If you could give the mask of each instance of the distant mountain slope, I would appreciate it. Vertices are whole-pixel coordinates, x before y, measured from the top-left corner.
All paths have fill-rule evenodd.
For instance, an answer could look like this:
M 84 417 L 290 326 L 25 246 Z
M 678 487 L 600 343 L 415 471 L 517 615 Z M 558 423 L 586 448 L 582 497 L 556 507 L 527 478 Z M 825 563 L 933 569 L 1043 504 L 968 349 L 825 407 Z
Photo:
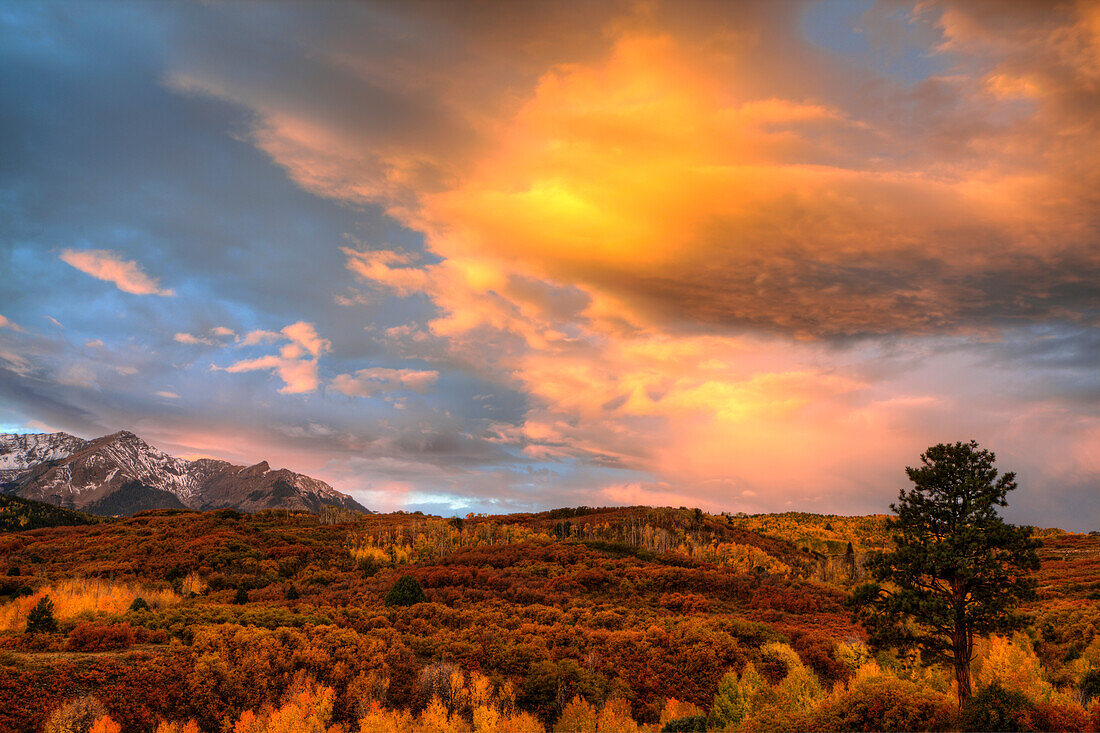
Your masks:
M 58 526 L 77 526 L 97 523 L 101 520 L 88 514 L 64 509 L 55 506 L 10 495 L 0 495 L 0 532 L 27 530 Z
M 319 480 L 284 469 L 272 471 L 266 461 L 247 468 L 211 458 L 189 461 L 165 454 L 132 433 L 125 431 L 87 441 L 62 433 L 43 435 L 0 435 L 0 465 L 5 471 L 2 492 L 58 506 L 108 515 L 130 514 L 149 509 L 181 508 L 206 509 L 227 507 L 251 512 L 272 508 L 315 512 L 325 505 L 366 512 L 355 500 Z

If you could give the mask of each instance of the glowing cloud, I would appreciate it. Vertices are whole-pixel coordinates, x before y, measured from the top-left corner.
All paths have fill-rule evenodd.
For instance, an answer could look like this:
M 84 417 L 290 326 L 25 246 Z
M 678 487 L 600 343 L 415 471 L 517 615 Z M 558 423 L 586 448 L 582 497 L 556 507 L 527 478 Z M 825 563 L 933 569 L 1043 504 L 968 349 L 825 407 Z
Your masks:
M 161 288 L 158 280 L 145 273 L 136 261 L 123 259 L 122 255 L 108 250 L 75 250 L 67 247 L 59 255 L 60 259 L 75 268 L 91 276 L 111 283 L 124 292 L 140 295 L 174 296 L 174 290 Z
M 278 391 L 284 394 L 300 394 L 314 391 L 319 387 L 318 364 L 321 355 L 331 349 L 331 343 L 318 335 L 314 325 L 306 322 L 298 322 L 282 328 L 278 340 L 286 341 L 277 354 L 239 361 L 225 368 L 226 372 L 235 373 L 254 371 L 272 371 L 285 383 Z M 272 341 L 271 332 L 264 332 L 264 339 Z
M 439 372 L 432 370 L 394 369 L 388 368 L 371 368 L 357 371 L 353 374 L 342 374 L 335 377 L 329 385 L 331 389 L 349 396 L 367 397 L 391 390 L 407 390 L 417 392 L 424 392 L 438 380 Z

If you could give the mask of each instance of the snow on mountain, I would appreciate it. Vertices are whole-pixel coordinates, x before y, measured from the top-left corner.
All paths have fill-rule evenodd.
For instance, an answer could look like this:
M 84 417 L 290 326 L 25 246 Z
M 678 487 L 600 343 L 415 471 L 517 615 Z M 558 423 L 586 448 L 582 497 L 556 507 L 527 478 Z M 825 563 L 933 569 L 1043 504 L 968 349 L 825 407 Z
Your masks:
M 50 434 L 0 434 L 0 484 L 12 481 L 35 465 L 45 462 L 62 459 L 83 448 L 88 441 L 66 433 L 61 432 Z
M 148 508 L 182 507 L 203 509 L 227 507 L 250 511 L 274 508 L 315 511 L 326 505 L 363 510 L 354 500 L 321 481 L 284 469 L 272 471 L 266 461 L 246 468 L 215 459 L 185 460 L 169 456 L 126 430 L 87 442 L 63 433 L 44 435 L 4 435 L 1 442 L 4 492 L 57 505 L 108 514 L 128 514 Z

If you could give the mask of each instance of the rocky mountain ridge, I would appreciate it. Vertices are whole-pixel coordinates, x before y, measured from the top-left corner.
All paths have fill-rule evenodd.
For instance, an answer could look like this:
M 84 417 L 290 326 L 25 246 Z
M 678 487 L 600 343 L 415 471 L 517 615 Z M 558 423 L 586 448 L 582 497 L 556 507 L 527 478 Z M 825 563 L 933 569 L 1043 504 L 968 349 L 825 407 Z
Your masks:
M 317 511 L 324 505 L 366 512 L 354 499 L 317 479 L 285 469 L 272 470 L 266 461 L 246 467 L 215 459 L 183 460 L 158 450 L 131 432 L 121 431 L 90 441 L 67 434 L 0 434 L 0 482 L 3 492 L 56 505 L 101 514 L 131 514 L 145 509 L 166 508 L 214 509 L 227 507 L 250 512 L 272 508 Z

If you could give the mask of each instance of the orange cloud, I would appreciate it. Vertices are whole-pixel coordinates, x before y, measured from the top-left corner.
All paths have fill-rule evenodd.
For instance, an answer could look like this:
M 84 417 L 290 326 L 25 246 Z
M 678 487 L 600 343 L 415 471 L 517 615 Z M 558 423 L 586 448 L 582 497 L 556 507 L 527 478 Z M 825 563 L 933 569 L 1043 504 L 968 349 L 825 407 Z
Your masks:
M 423 392 L 438 380 L 439 372 L 432 370 L 395 369 L 385 368 L 371 368 L 356 371 L 354 375 L 348 374 L 337 375 L 329 385 L 333 390 L 349 396 L 367 397 L 390 390 L 400 389 Z
M 319 336 L 313 324 L 301 321 L 283 328 L 277 338 L 287 341 L 280 349 L 278 355 L 268 355 L 240 361 L 222 369 L 230 373 L 237 373 L 253 371 L 274 371 L 285 384 L 278 391 L 285 394 L 300 394 L 314 391 L 319 387 L 318 364 L 321 355 L 331 349 L 331 342 Z M 265 338 L 274 332 L 252 332 L 246 337 L 245 344 L 257 333 Z
M 935 438 L 936 416 L 965 416 L 966 410 L 929 387 L 888 389 L 833 346 L 851 338 L 986 336 L 1007 324 L 1095 319 L 1100 259 L 1095 244 L 1100 162 L 1096 146 L 1099 15 L 1093 3 L 1009 8 L 932 2 L 915 5 L 909 19 L 934 41 L 923 50 L 949 70 L 914 82 L 853 70 L 791 35 L 798 19 L 788 4 L 720 5 L 720 11 L 657 3 L 606 10 L 595 25 L 597 37 L 559 39 L 558 24 L 474 27 L 445 14 L 441 30 L 414 13 L 402 21 L 452 40 L 445 48 L 425 48 L 381 62 L 335 40 L 315 54 L 352 75 L 330 95 L 216 70 L 191 69 L 174 77 L 177 87 L 233 100 L 256 112 L 253 140 L 308 191 L 353 203 L 376 203 L 425 237 L 432 263 L 394 249 L 344 249 L 348 269 L 372 287 L 400 296 L 423 294 L 438 310 L 429 324 L 388 329 L 389 343 L 400 355 L 434 357 L 514 388 L 530 398 L 522 424 L 497 431 L 536 459 L 581 458 L 602 465 L 650 470 L 661 482 L 610 486 L 608 496 L 680 496 L 679 483 L 698 496 L 758 497 L 774 491 L 828 503 L 856 485 L 859 472 L 877 479 Z M 355 395 L 400 378 L 366 371 L 337 377 L 334 389 Z M 277 356 L 246 368 L 280 368 Z M 399 108 L 387 125 L 375 112 Z
M 145 273 L 137 262 L 123 259 L 118 253 L 106 250 L 76 250 L 67 247 L 60 254 L 58 258 L 77 269 L 98 279 L 110 282 L 124 292 L 141 295 L 174 296 L 174 290 L 161 288 L 158 280 Z

